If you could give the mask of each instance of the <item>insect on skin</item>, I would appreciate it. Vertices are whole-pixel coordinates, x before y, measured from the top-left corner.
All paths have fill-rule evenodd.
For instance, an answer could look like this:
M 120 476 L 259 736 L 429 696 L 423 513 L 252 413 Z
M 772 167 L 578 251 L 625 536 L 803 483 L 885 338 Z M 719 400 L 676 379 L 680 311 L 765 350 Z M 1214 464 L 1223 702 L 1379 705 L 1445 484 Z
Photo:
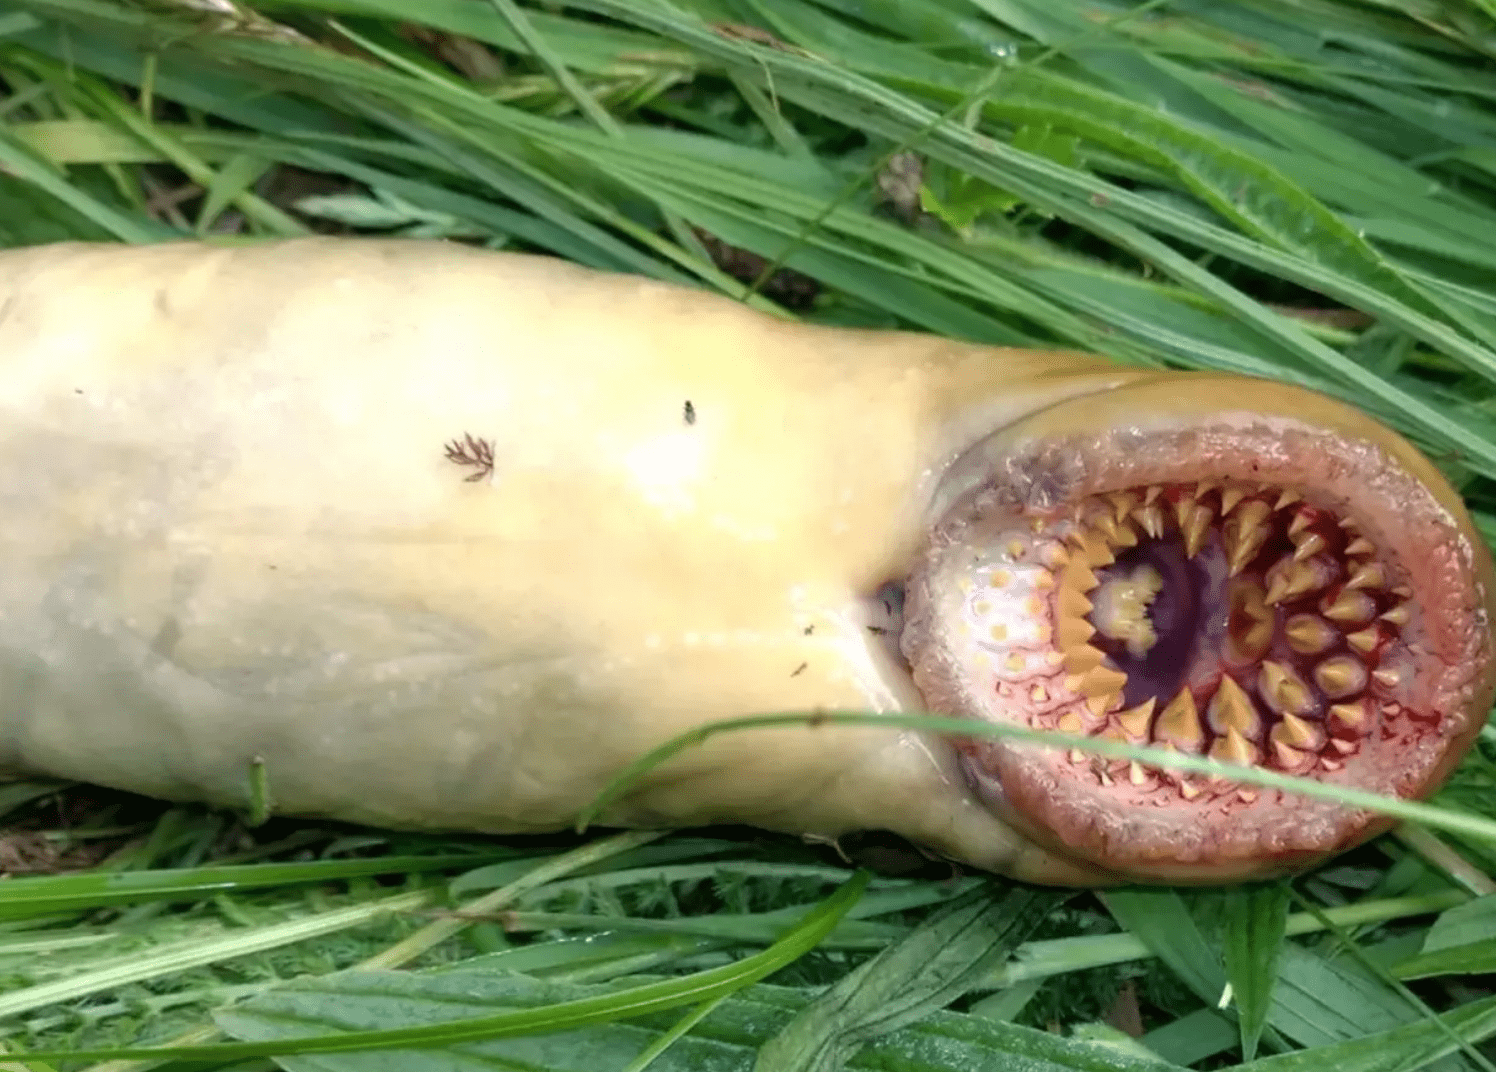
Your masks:
M 694 405 L 690 400 L 686 400 L 683 409 L 683 415 L 685 422 L 688 426 L 695 424 L 696 418 L 696 413 Z
M 455 439 L 445 445 L 445 457 L 454 464 L 474 468 L 474 472 L 464 478 L 466 482 L 478 482 L 490 476 L 494 469 L 494 458 L 493 445 L 491 441 L 465 433 L 461 440 Z

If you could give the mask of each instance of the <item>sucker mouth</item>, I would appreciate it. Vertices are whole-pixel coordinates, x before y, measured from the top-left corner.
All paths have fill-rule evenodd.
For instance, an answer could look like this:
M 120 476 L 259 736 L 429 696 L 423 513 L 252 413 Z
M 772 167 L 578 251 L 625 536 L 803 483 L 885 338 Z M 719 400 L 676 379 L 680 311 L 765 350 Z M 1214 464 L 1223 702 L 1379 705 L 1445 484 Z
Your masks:
M 1295 489 L 1206 481 L 1130 488 L 1086 499 L 1066 516 L 995 548 L 991 570 L 978 574 L 966 605 L 968 627 L 992 639 L 994 690 L 1033 726 L 1300 774 L 1339 771 L 1361 747 L 1376 712 L 1397 714 L 1409 651 L 1402 635 L 1416 610 L 1410 587 L 1391 583 L 1392 568 L 1353 523 L 1305 503 Z M 1105 760 L 1074 749 L 1067 758 L 1105 786 L 1122 779 L 1140 791 L 1189 799 L 1228 792 L 1253 799 L 1255 789 L 1122 760 Z M 1031 645 L 1020 642 L 1014 619 L 1031 615 L 1050 624 L 1030 630 Z
M 1474 739 L 1496 689 L 1491 623 L 1496 594 L 1490 559 L 1448 483 L 1405 442 L 1345 407 L 1305 392 L 1249 381 L 1230 382 L 1240 408 L 1211 408 L 1209 395 L 1160 380 L 1065 404 L 993 435 L 954 462 L 934 506 L 925 546 L 909 576 L 902 648 L 928 710 L 1205 757 L 1407 799 L 1427 795 L 1445 778 Z M 1133 880 L 1225 881 L 1294 871 L 1387 829 L 1386 816 L 1229 778 L 985 737 L 955 739 L 975 794 L 1004 820 L 1044 848 Z

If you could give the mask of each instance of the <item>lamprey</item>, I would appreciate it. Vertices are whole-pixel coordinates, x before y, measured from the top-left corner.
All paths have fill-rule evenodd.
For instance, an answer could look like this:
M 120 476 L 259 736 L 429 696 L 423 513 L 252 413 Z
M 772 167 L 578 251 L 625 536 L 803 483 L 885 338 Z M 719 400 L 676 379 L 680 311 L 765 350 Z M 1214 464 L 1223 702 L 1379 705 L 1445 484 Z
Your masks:
M 0 386 L 0 493 L 8 507 L 0 590 L 0 766 L 180 799 L 394 827 L 507 833 L 564 829 L 629 763 L 691 727 L 748 714 L 819 710 L 928 713 L 1160 748 L 1410 799 L 1428 795 L 1473 741 L 1493 699 L 1492 562 L 1452 487 L 1404 440 L 1346 405 L 1295 388 L 1237 377 L 1124 369 L 1087 355 L 982 347 L 922 335 L 789 324 L 713 295 L 551 260 L 436 243 L 321 239 L 252 245 L 56 246 L 0 252 L 0 341 L 9 372 Z M 1226 881 L 1302 869 L 1387 828 L 1384 818 L 1319 798 L 1030 742 L 826 722 L 715 736 L 647 773 L 602 816 L 609 825 L 660 827 L 735 821 L 818 838 L 884 828 L 968 864 L 1039 882 Z

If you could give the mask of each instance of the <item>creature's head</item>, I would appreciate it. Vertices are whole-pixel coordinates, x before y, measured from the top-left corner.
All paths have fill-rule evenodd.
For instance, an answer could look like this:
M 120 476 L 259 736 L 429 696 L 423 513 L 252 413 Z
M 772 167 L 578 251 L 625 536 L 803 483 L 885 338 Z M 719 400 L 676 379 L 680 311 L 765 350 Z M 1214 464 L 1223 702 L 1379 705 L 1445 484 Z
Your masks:
M 930 710 L 1175 750 L 1406 798 L 1425 796 L 1445 778 L 1480 731 L 1496 688 L 1491 625 L 1496 596 L 1490 557 L 1452 487 L 1407 442 L 1349 407 L 1296 388 L 1224 376 L 1168 373 L 1044 408 L 974 444 L 946 473 L 936 495 L 924 548 L 909 579 L 902 647 Z M 1228 881 L 1297 869 L 1387 829 L 1387 819 L 1323 800 L 1052 748 L 973 738 L 960 744 L 967 775 L 998 816 L 1053 853 L 1133 880 Z

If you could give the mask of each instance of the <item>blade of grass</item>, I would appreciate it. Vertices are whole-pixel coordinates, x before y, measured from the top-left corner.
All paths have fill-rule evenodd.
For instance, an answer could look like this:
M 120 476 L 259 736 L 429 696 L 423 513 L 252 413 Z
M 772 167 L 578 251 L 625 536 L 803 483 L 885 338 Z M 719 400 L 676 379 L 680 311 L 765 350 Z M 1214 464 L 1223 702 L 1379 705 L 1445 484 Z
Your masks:
M 14 877 L 0 885 L 0 919 L 20 919 L 35 916 L 87 911 L 105 906 L 160 901 L 169 902 L 199 900 L 216 894 L 303 883 L 320 883 L 369 876 L 402 873 L 411 874 L 472 866 L 485 858 L 472 855 L 447 855 L 439 856 L 401 856 L 161 870 L 130 871 L 30 877 Z
M 645 772 L 685 750 L 720 734 L 787 725 L 874 725 L 956 735 L 990 737 L 1061 749 L 1077 748 L 1090 753 L 1283 790 L 1411 820 L 1496 843 L 1496 821 L 1419 802 L 1391 798 L 1359 790 L 1281 774 L 1258 767 L 1246 767 L 1159 749 L 1137 747 L 1099 738 L 1030 729 L 1019 726 L 909 712 L 895 716 L 841 711 L 812 711 L 749 716 L 718 721 L 682 733 L 656 747 L 623 769 L 578 816 L 575 826 L 581 832 Z
M 1125 889 L 1105 892 L 1100 896 L 1103 902 L 1122 927 L 1145 944 L 1152 953 L 1159 958 L 1203 1001 L 1215 1006 L 1222 997 L 1227 981 L 1218 953 L 1205 939 L 1179 894 L 1169 889 Z
M 1223 943 L 1226 975 L 1239 1016 L 1243 1060 L 1249 1062 L 1255 1058 L 1259 1040 L 1268 1019 L 1286 935 L 1287 911 L 1290 898 L 1288 885 L 1280 883 L 1243 887 L 1232 894 L 1227 905 Z

